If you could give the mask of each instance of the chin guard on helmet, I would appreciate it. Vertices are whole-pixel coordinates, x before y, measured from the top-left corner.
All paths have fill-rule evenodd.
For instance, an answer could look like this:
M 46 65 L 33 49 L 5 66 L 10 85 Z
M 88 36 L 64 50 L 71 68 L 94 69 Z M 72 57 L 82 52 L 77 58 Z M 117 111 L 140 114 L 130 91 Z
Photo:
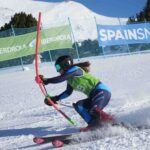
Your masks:
M 55 67 L 57 72 L 60 72 L 61 68 L 59 64 L 56 64 Z

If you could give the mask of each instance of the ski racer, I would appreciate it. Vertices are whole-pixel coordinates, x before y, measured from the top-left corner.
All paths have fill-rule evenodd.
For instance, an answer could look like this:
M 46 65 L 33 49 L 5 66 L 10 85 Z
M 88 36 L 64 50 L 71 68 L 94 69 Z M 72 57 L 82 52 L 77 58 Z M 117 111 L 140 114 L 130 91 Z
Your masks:
M 56 71 L 60 73 L 60 75 L 56 77 L 48 78 L 44 78 L 44 76 L 40 75 L 39 76 L 43 84 L 46 85 L 50 83 L 53 84 L 59 83 L 65 81 L 67 81 L 67 86 L 65 91 L 60 94 L 49 98 L 57 105 L 57 101 L 61 100 L 67 97 L 72 94 L 73 90 L 76 90 L 81 92 L 85 94 L 88 98 L 80 100 L 78 102 L 74 103 L 73 104 L 74 109 L 76 110 L 88 125 L 85 129 L 84 127 L 83 130 L 99 126 L 100 125 L 102 120 L 107 120 L 107 121 L 112 119 L 110 115 L 101 110 L 105 109 L 104 108 L 108 103 L 111 97 L 111 93 L 109 88 L 98 79 L 92 75 L 90 74 L 89 70 L 90 64 L 88 61 L 75 64 L 73 63 L 73 59 L 69 56 L 67 55 L 63 55 L 65 56 L 61 56 L 56 60 L 55 65 Z M 46 97 L 44 101 L 46 103 L 44 104 L 51 106 L 51 105 Z M 35 78 L 36 82 L 38 82 L 37 77 Z

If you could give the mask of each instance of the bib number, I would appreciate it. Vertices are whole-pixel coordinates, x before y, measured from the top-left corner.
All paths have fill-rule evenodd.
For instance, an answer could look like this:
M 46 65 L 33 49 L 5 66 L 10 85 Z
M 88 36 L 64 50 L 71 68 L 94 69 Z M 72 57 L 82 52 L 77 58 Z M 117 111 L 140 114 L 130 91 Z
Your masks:
M 85 88 L 83 86 L 79 85 L 77 87 L 78 92 L 79 91 L 84 92 L 85 90 Z

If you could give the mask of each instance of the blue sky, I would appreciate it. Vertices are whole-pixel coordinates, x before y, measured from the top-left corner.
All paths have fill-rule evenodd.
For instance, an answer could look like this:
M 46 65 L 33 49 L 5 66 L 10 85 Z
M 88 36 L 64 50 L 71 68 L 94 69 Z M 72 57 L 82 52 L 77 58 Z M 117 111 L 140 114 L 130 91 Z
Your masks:
M 90 9 L 95 12 L 99 14 L 106 15 L 104 16 L 119 17 L 127 17 L 134 16 L 143 9 L 147 1 L 148 0 L 73 0 L 79 2 L 83 4 Z M 38 1 L 55 2 L 59 2 L 64 0 L 35 0 Z

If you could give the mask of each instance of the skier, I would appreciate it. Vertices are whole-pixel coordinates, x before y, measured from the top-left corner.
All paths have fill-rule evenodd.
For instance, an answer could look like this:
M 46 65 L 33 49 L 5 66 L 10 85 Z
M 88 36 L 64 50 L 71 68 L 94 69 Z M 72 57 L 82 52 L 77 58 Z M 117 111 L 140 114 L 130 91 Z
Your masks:
M 111 93 L 109 88 L 105 85 L 98 79 L 89 73 L 90 62 L 84 62 L 75 64 L 73 63 L 73 59 L 69 56 L 67 55 L 63 55 L 65 56 L 61 56 L 56 60 L 55 65 L 56 71 L 60 73 L 60 75 L 56 77 L 49 78 L 45 78 L 41 74 L 38 78 L 42 79 L 41 80 L 41 81 L 37 80 L 36 76 L 36 82 L 41 82 L 45 85 L 49 84 L 50 83 L 59 83 L 65 81 L 67 81 L 67 87 L 65 91 L 59 95 L 49 98 L 57 105 L 57 101 L 61 100 L 67 97 L 75 90 L 82 92 L 86 95 L 87 95 L 87 98 L 79 101 L 73 104 L 74 109 L 76 110 L 85 121 L 88 125 L 86 128 L 82 128 L 81 131 L 85 131 L 98 126 L 101 124 L 101 121 L 111 121 L 112 117 L 103 111 L 102 112 L 103 109 L 108 103 L 111 97 Z M 46 97 L 44 101 L 46 103 L 44 104 L 51 106 L 51 105 Z

